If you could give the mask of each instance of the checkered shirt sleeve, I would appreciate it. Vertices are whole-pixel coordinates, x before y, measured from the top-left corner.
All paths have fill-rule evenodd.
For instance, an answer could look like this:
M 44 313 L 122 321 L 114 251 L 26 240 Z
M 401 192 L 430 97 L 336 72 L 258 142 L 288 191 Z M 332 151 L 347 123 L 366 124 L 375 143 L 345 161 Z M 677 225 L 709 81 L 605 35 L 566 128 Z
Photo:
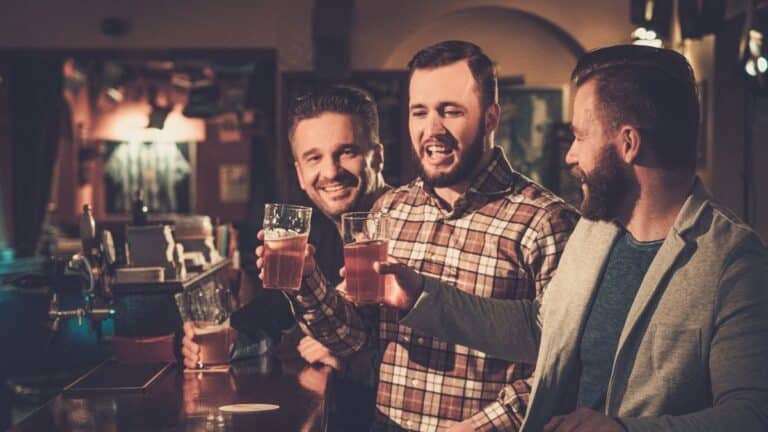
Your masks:
M 335 290 L 330 288 L 329 283 L 323 274 L 316 268 L 311 274 L 303 279 L 302 286 L 298 294 L 290 296 L 295 316 L 304 329 L 308 329 L 312 336 L 326 346 L 335 354 L 341 357 L 345 357 L 360 350 L 366 343 L 368 337 L 364 322 L 353 305 L 342 298 Z

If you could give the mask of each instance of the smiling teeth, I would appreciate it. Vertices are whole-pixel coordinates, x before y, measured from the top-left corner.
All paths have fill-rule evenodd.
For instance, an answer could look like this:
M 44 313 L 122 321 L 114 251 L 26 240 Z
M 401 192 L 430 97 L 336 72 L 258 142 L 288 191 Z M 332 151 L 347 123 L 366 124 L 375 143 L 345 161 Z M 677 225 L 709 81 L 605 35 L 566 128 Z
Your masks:
M 328 186 L 321 188 L 326 192 L 337 192 L 343 190 L 345 187 L 342 185 L 339 185 L 335 186 Z
M 451 151 L 448 147 L 439 145 L 428 145 L 426 148 L 427 153 L 431 155 L 433 153 L 449 154 Z

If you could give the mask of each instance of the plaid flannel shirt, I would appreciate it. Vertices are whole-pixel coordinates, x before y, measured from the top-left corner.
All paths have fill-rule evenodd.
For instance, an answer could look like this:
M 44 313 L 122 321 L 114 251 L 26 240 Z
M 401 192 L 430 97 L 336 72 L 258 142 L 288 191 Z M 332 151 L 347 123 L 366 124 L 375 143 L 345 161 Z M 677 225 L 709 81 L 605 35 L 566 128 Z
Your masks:
M 389 215 L 389 255 L 424 275 L 478 296 L 505 299 L 533 299 L 540 296 L 555 270 L 561 253 L 578 217 L 574 210 L 553 194 L 512 170 L 502 151 L 496 148 L 488 166 L 474 178 L 467 192 L 457 199 L 451 211 L 443 210 L 432 190 L 419 179 L 383 195 L 374 206 Z M 519 428 L 526 411 L 533 365 L 512 362 L 490 357 L 482 352 L 422 334 L 399 324 L 400 312 L 382 306 L 378 329 L 378 342 L 382 357 L 379 373 L 375 430 L 401 430 L 434 431 L 471 417 L 475 430 L 514 430 Z M 297 318 L 305 323 L 315 337 L 341 357 L 363 348 L 369 336 L 356 309 L 331 288 L 320 271 L 304 278 L 302 289 L 292 298 Z

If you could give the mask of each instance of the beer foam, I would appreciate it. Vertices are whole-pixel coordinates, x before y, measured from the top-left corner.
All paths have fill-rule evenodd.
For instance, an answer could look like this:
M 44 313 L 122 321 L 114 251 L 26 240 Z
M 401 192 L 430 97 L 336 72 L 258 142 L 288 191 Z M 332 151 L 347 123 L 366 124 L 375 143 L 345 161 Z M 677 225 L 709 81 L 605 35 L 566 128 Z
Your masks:
M 235 414 L 255 413 L 260 412 L 272 411 L 280 409 L 279 405 L 272 404 L 250 403 L 243 403 L 241 404 L 236 404 L 220 406 L 219 409 L 221 412 Z
M 226 330 L 227 328 L 226 326 L 220 325 L 211 325 L 213 326 L 201 327 L 195 327 L 194 331 L 195 335 L 203 335 L 221 332 Z
M 270 242 L 269 246 L 273 249 L 277 249 L 285 247 L 295 247 L 295 243 L 291 242 L 291 240 L 295 241 L 298 240 L 301 242 L 309 238 L 307 233 L 302 234 L 291 231 L 288 232 L 268 233 L 265 232 L 265 242 Z
M 303 235 L 300 233 L 289 229 L 279 228 L 270 228 L 265 230 L 265 240 L 282 240 Z

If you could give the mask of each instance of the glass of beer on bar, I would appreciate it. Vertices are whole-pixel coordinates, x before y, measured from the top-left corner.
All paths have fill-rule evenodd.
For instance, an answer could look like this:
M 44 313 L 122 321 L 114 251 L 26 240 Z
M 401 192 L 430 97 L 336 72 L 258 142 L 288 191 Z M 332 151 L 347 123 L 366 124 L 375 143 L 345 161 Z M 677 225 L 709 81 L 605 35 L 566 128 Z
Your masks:
M 308 207 L 284 204 L 271 204 L 265 204 L 265 212 L 263 228 L 265 237 L 264 244 L 263 288 L 290 290 L 297 290 L 301 287 L 302 272 L 307 241 L 309 234 L 312 209 Z
M 346 290 L 349 298 L 357 304 L 363 304 L 378 303 L 384 297 L 385 277 L 375 272 L 372 264 L 377 261 L 386 261 L 388 252 L 387 231 L 387 218 L 385 214 L 380 212 L 350 212 L 341 215 L 342 234 L 344 245 L 344 259 L 346 270 Z
M 237 334 L 236 330 L 225 324 L 220 324 L 214 321 L 193 321 L 194 331 L 194 340 L 200 347 L 198 367 L 202 368 L 207 366 L 227 364 L 230 360 L 230 355 L 234 345 Z

